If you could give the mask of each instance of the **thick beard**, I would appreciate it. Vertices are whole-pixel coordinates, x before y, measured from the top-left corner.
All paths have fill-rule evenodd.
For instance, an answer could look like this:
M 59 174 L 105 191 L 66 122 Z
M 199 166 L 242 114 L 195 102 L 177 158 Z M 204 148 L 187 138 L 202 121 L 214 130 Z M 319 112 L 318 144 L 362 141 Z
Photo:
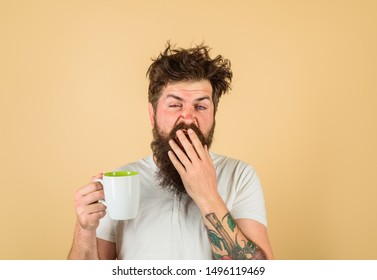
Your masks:
M 175 126 L 167 136 L 162 133 L 156 125 L 153 129 L 153 136 L 154 138 L 151 144 L 151 148 L 153 153 L 154 159 L 159 169 L 156 173 L 156 178 L 160 186 L 163 188 L 176 193 L 179 194 L 187 193 L 180 176 L 178 172 L 172 163 L 168 155 L 168 151 L 172 149 L 171 148 L 168 142 L 171 139 L 175 140 L 182 150 L 185 152 L 182 146 L 176 137 L 176 132 L 181 129 L 184 130 L 193 129 L 196 134 L 204 147 L 206 144 L 209 150 L 212 143 L 215 125 L 215 121 L 212 127 L 207 136 L 204 136 L 203 134 L 197 126 L 193 124 L 188 125 L 181 123 Z

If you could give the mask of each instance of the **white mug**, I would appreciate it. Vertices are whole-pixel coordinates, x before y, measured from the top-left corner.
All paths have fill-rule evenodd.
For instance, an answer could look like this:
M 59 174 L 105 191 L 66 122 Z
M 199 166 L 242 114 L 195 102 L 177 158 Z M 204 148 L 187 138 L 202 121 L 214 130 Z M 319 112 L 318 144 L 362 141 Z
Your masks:
M 99 182 L 103 185 L 104 191 L 105 200 L 100 202 L 104 204 L 107 208 L 108 213 L 111 219 L 116 220 L 125 220 L 134 219 L 137 215 L 138 210 L 139 206 L 140 194 L 140 185 L 139 176 L 138 172 L 130 171 L 111 171 L 113 172 L 108 172 L 103 175 L 103 179 L 97 179 L 94 181 Z

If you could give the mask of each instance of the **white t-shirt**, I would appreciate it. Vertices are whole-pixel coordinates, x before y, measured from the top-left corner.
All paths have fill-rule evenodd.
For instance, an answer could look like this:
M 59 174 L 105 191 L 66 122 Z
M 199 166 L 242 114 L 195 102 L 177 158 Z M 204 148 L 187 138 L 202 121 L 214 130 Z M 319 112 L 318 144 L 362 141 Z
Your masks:
M 140 204 L 137 217 L 133 220 L 121 221 L 111 220 L 107 215 L 100 221 L 100 225 L 97 230 L 97 237 L 109 241 L 116 243 L 117 259 L 134 259 L 138 260 L 155 259 L 213 259 L 212 252 L 206 229 L 199 209 L 191 198 L 187 195 L 177 195 L 161 188 L 155 180 L 155 174 L 158 169 L 154 162 L 153 157 L 150 156 L 136 162 L 123 166 L 118 170 L 130 170 L 139 172 L 141 187 Z M 267 226 L 263 192 L 258 178 L 253 168 L 249 165 L 237 160 L 211 153 L 217 176 L 219 192 L 226 205 L 234 219 L 246 218 L 255 220 Z

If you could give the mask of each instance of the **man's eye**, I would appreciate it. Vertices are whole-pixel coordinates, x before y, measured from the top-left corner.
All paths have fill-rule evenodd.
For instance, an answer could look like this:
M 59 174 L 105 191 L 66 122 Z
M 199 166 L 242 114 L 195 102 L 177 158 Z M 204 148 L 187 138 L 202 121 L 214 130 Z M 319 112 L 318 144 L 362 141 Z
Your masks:
M 183 107 L 179 104 L 170 104 L 169 107 L 172 108 L 178 108 Z
M 197 110 L 201 111 L 206 109 L 206 107 L 201 105 L 197 105 L 196 108 Z

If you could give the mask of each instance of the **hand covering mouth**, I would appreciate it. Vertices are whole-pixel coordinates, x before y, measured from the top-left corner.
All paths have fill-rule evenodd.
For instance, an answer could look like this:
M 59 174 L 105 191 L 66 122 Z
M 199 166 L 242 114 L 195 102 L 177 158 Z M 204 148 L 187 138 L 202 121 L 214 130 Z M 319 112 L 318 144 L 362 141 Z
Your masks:
M 176 135 L 174 139 L 177 144 L 181 149 L 181 150 L 185 152 L 185 150 L 181 142 L 177 136 Z M 188 141 L 192 144 L 192 142 L 188 134 L 188 130 L 186 129 L 182 129 L 183 134 L 184 134 Z
M 156 164 L 159 168 L 156 174 L 159 185 L 163 188 L 173 191 L 177 193 L 187 193 L 183 185 L 180 175 L 171 161 L 168 154 L 172 149 L 169 143 L 170 140 L 174 140 L 180 148 L 183 153 L 187 154 L 185 150 L 182 146 L 180 142 L 177 138 L 176 132 L 180 129 L 191 143 L 187 133 L 189 129 L 193 129 L 200 142 L 203 146 L 205 145 L 209 148 L 212 142 L 213 135 L 215 126 L 215 123 L 213 123 L 212 127 L 205 137 L 199 127 L 194 124 L 189 124 L 181 123 L 177 124 L 168 134 L 161 133 L 157 125 L 153 129 L 153 135 L 154 139 L 151 143 L 151 147 Z
M 170 131 L 168 139 L 173 139 L 181 149 L 181 150 L 185 152 L 185 150 L 182 144 L 179 140 L 177 136 L 177 131 L 181 130 L 190 143 L 192 144 L 192 140 L 191 140 L 189 135 L 188 132 L 189 129 L 192 129 L 199 139 L 203 146 L 204 145 L 208 145 L 207 140 L 205 136 L 203 134 L 199 127 L 194 124 L 189 124 L 182 123 L 178 124 Z

